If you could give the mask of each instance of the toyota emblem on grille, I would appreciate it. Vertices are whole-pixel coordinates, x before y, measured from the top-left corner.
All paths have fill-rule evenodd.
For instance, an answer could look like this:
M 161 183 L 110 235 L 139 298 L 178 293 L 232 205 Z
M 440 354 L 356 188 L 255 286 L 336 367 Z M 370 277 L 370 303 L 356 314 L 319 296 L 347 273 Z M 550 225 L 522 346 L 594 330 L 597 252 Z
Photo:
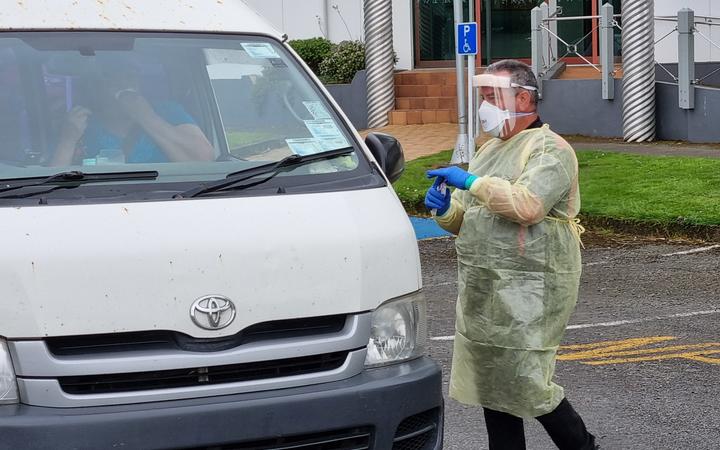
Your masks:
M 197 299 L 192 305 L 190 311 L 190 315 L 194 323 L 199 327 L 208 330 L 218 330 L 226 327 L 231 324 L 235 317 L 236 313 L 235 306 L 231 300 L 226 297 L 218 295 L 209 295 Z

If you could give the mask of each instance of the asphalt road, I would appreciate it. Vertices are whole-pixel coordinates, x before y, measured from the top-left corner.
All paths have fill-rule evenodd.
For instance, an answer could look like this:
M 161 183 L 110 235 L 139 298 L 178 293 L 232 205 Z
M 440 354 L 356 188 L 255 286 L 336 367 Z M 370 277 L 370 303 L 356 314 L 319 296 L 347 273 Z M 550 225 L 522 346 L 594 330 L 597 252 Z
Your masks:
M 584 252 L 584 268 L 579 301 L 564 340 L 565 347 L 557 364 L 556 381 L 564 387 L 567 397 L 583 417 L 588 427 L 598 438 L 603 449 L 719 449 L 720 443 L 720 248 L 705 244 L 672 244 L 663 242 L 608 241 L 589 245 Z M 453 239 L 445 238 L 420 242 L 426 296 L 429 301 L 429 354 L 443 365 L 446 400 L 446 449 L 486 449 L 487 443 L 481 408 L 466 407 L 446 396 L 450 367 L 456 291 L 456 267 Z M 528 450 L 555 449 L 537 421 L 525 421 Z

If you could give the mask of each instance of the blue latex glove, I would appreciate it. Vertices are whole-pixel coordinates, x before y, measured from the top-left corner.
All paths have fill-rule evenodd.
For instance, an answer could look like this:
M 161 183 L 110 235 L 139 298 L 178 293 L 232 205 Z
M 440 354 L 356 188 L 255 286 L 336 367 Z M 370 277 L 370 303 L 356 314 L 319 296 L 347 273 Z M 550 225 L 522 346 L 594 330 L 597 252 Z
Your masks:
M 472 184 L 477 178 L 477 177 L 460 168 L 455 166 L 438 169 L 428 171 L 426 175 L 429 178 L 437 177 L 445 179 L 448 185 L 450 185 L 459 189 L 465 190 L 469 189 Z
M 437 177 L 432 185 L 426 193 L 425 202 L 425 206 L 430 210 L 434 210 L 436 215 L 441 216 L 445 214 L 450 207 L 451 199 L 451 194 L 447 188 L 442 193 L 441 184 L 446 181 L 441 177 Z

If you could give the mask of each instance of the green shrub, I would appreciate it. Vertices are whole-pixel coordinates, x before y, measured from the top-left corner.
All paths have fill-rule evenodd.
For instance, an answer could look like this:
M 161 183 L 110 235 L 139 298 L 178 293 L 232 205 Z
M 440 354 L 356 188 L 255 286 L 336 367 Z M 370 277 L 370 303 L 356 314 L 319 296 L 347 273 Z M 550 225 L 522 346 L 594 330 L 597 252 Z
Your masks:
M 293 40 L 289 41 L 289 44 L 308 65 L 314 73 L 319 74 L 320 72 L 320 64 L 329 56 L 333 49 L 334 45 L 327 39 L 318 37 L 309 39 Z
M 319 70 L 319 74 L 323 82 L 341 84 L 350 83 L 357 72 L 365 68 L 365 48 L 364 44 L 358 41 L 344 41 L 337 45 L 330 54 L 320 65 Z

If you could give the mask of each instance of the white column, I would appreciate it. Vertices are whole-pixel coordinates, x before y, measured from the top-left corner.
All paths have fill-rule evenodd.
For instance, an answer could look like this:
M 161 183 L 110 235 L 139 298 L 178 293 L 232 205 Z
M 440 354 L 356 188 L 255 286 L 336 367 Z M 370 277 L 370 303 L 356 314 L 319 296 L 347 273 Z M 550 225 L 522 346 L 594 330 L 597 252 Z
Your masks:
M 392 20 L 392 0 L 364 0 L 364 16 L 366 55 L 366 62 L 368 97 L 368 128 L 375 128 L 384 126 L 389 123 L 388 113 L 392 110 L 395 102 L 393 37 Z
M 625 140 L 629 142 L 642 142 L 654 140 L 656 131 L 655 92 L 654 19 L 654 5 L 653 0 L 624 0 L 622 13 L 623 25 L 622 39 L 623 57 L 623 131 Z

